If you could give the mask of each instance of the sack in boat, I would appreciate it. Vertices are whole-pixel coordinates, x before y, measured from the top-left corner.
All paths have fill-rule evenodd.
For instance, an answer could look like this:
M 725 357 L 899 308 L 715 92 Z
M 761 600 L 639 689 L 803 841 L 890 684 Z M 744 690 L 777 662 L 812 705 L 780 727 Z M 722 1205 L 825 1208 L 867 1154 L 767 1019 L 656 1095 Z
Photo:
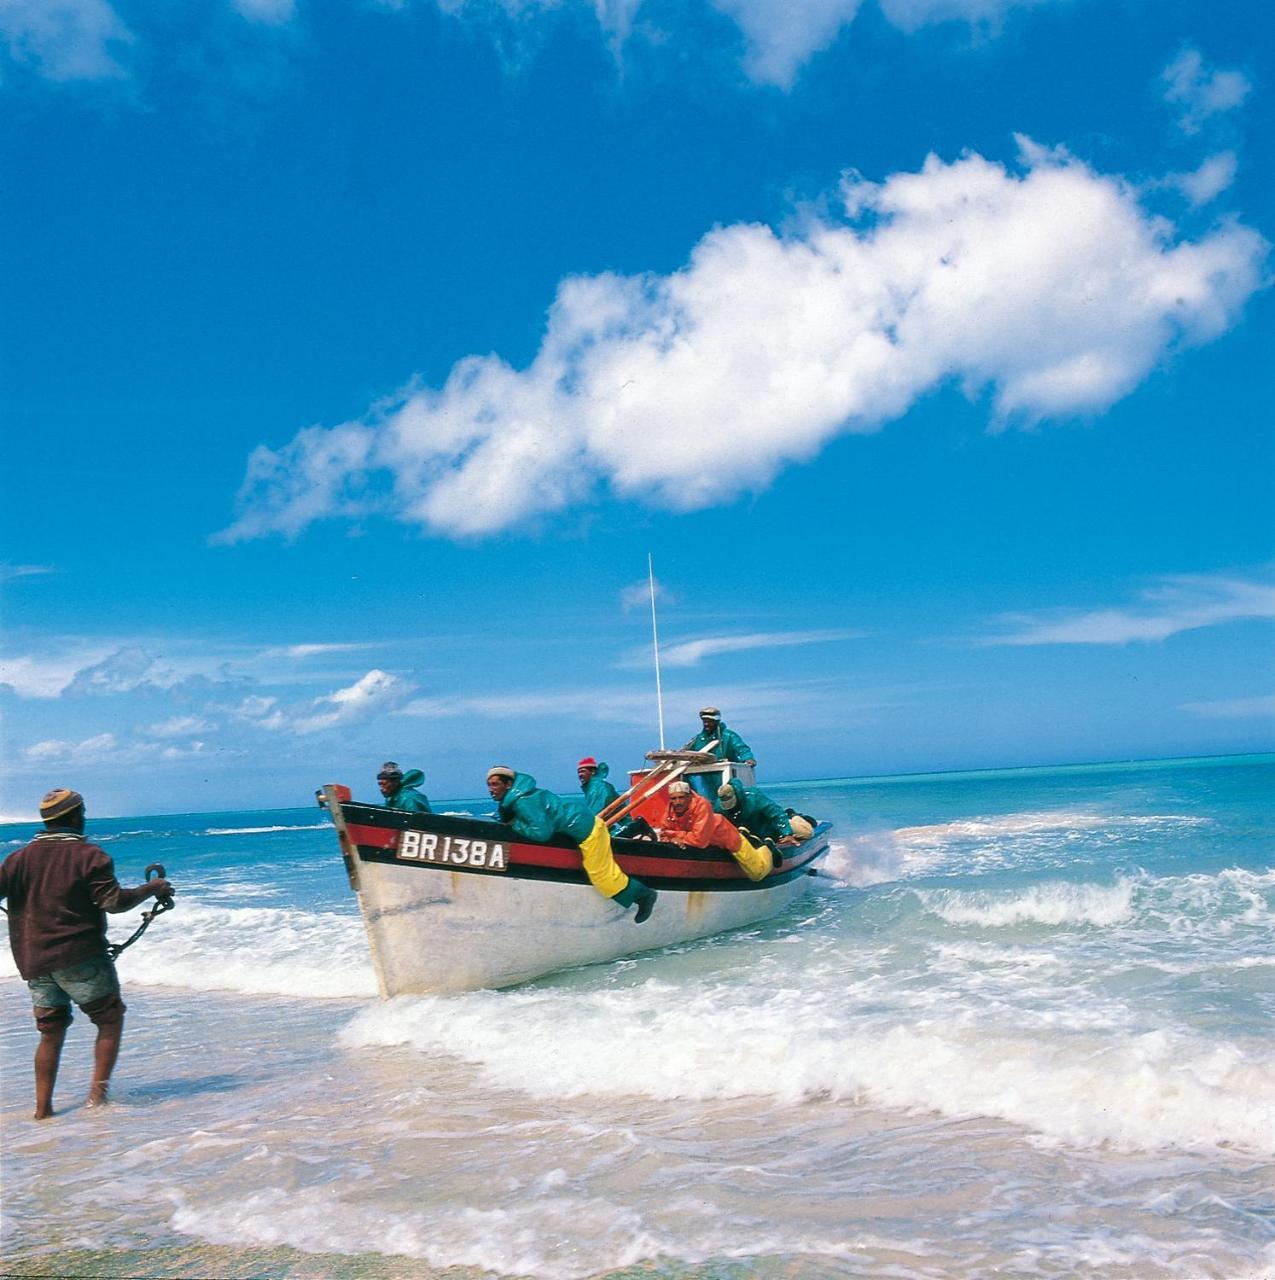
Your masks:
M 813 835 L 814 825 L 812 820 L 791 810 L 787 810 L 793 835 L 800 841 L 805 841 Z

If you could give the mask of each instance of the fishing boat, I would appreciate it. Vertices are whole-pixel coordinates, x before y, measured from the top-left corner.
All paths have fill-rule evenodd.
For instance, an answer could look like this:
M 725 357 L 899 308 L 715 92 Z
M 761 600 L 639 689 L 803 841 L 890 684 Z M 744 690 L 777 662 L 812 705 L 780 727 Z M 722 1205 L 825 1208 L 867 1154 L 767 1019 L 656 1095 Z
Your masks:
M 620 867 L 660 893 L 653 915 L 639 926 L 627 910 L 600 895 L 587 881 L 578 847 L 565 838 L 539 842 L 522 839 L 503 823 L 469 815 L 412 813 L 353 801 L 347 787 L 323 787 L 324 803 L 336 827 L 350 885 L 358 896 L 381 996 L 452 992 L 508 986 L 570 967 L 604 962 L 750 925 L 777 915 L 804 893 L 829 849 L 830 823 L 814 822 L 812 835 L 796 846 L 774 846 L 775 870 L 753 883 L 726 849 L 685 847 L 653 840 L 613 837 L 613 852 Z M 654 765 L 630 774 L 636 794 L 654 794 L 672 778 L 682 776 L 707 797 L 731 777 L 751 785 L 752 768 L 697 752 L 660 752 Z

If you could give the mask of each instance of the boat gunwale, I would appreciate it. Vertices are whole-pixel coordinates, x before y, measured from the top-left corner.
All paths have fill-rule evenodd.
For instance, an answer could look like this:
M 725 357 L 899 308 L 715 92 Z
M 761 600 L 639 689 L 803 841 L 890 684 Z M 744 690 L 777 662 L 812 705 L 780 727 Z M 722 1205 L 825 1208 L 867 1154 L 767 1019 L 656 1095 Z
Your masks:
M 568 884 L 588 883 L 581 864 L 557 865 L 534 860 L 535 850 L 569 851 L 578 857 L 578 844 L 563 836 L 539 842 L 518 836 L 507 823 L 469 816 L 415 812 L 351 801 L 340 804 L 347 825 L 396 832 L 410 830 L 503 842 L 508 846 L 508 869 L 502 873 L 448 862 L 400 858 L 392 847 L 362 843 L 351 833 L 360 861 L 499 879 L 551 881 Z M 729 851 L 714 847 L 704 849 L 618 837 L 612 838 L 613 850 L 620 866 L 656 889 L 714 893 L 767 890 L 787 884 L 799 876 L 814 873 L 813 865 L 828 852 L 831 822 L 818 822 L 811 837 L 796 846 L 780 847 L 785 863 L 760 881 L 749 881 Z M 649 864 L 662 861 L 721 868 L 728 875 L 703 875 L 653 870 Z M 634 861 L 643 864 L 630 871 Z

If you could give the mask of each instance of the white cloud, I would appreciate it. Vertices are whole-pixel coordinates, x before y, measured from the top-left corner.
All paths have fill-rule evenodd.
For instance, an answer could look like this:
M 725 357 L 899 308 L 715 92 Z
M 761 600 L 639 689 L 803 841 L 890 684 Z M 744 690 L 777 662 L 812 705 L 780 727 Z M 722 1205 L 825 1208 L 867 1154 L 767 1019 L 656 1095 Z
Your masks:
M 314 700 L 308 712 L 289 719 L 288 723 L 295 733 L 306 734 L 360 721 L 389 709 L 411 690 L 395 676 L 378 669 L 372 669 L 352 685 Z
M 299 643 L 264 650 L 260 656 L 265 659 L 278 658 L 303 659 L 318 656 L 355 651 L 372 647 L 366 643 Z
M 1247 620 L 1275 619 L 1275 585 L 1229 578 L 1182 575 L 1163 578 L 1155 585 L 1139 593 L 1139 603 L 1132 607 L 1060 611 L 1044 616 L 1009 615 L 999 620 L 1008 630 L 984 643 L 1022 646 L 1064 644 L 1122 645 L 1134 642 L 1158 642 L 1182 632 Z
M 36 565 L 19 565 L 4 563 L 0 563 L 0 582 L 5 582 L 24 577 L 50 575 L 57 571 L 50 566 Z
M 206 733 L 213 726 L 202 717 L 191 715 L 173 717 L 165 721 L 151 725 L 144 731 L 150 737 L 163 739 L 188 736 L 198 733 Z
M 158 742 L 124 741 L 111 732 L 105 732 L 77 742 L 51 739 L 37 742 L 26 748 L 22 754 L 26 761 L 34 766 L 88 768 L 100 766 L 123 766 L 157 758 L 168 761 L 187 758 L 204 753 L 207 745 L 201 741 L 192 741 L 186 744 L 165 746 Z
M 1268 245 L 1260 235 L 1232 219 L 1195 241 L 1177 239 L 1171 222 L 1144 211 L 1131 185 L 1021 138 L 1021 173 L 972 154 L 948 164 L 931 155 L 919 172 L 895 174 L 878 184 L 852 177 L 844 183 L 842 216 L 808 217 L 801 230 L 782 237 L 764 225 L 739 224 L 713 230 L 697 244 L 686 267 L 671 275 L 577 277 L 561 283 L 539 353 L 521 372 L 494 355 L 463 358 L 439 390 L 411 384 L 395 399 L 375 405 L 366 420 L 304 430 L 278 451 L 259 446 L 250 459 L 235 524 L 218 537 L 226 542 L 276 532 L 292 537 L 315 519 L 377 509 L 440 534 L 486 535 L 589 499 L 604 485 L 617 495 L 684 511 L 734 501 L 743 491 L 764 489 L 785 466 L 812 458 L 840 432 L 874 433 L 940 384 L 957 382 L 971 398 L 989 390 L 996 423 L 1098 413 L 1129 393 L 1178 347 L 1210 341 L 1228 328 L 1261 281 Z
M 64 81 L 120 78 L 126 74 L 118 59 L 119 46 L 132 42 L 132 35 L 106 0 L 0 0 L 0 35 L 13 62 L 33 65 L 43 77 L 53 81 Z
M 880 8 L 889 21 L 905 31 L 913 32 L 924 26 L 951 21 L 961 21 L 990 32 L 996 31 L 1004 21 L 1008 13 L 1015 8 L 1029 8 L 1046 2 L 1046 0 L 880 0 Z
M 863 0 L 804 0 L 799 5 L 787 0 L 711 0 L 714 6 L 732 18 L 746 38 L 745 71 L 753 81 L 785 88 L 790 87 L 799 69 L 813 54 L 830 46 L 843 28 L 853 22 Z
M 647 578 L 623 588 L 620 594 L 621 608 L 626 612 L 641 608 L 649 609 L 651 600 L 651 580 Z M 654 584 L 654 591 L 657 604 L 669 604 L 676 603 L 677 597 L 656 577 Z
M 728 636 L 708 637 L 674 643 L 661 649 L 661 664 L 668 667 L 691 667 L 710 657 L 761 649 L 800 646 L 861 637 L 863 633 L 849 630 L 815 630 L 809 631 L 758 633 Z M 650 654 L 644 654 L 641 661 L 650 662 Z M 625 665 L 637 665 L 636 659 Z
M 290 22 L 295 15 L 296 9 L 295 0 L 232 0 L 234 9 L 248 20 L 270 25 L 281 25 Z
M 0 659 L 0 687 L 6 686 L 18 696 L 30 698 L 56 698 L 66 690 L 82 669 L 101 662 L 109 656 L 111 649 L 101 645 L 88 648 L 72 647 L 63 652 L 56 652 L 57 642 L 51 642 L 47 651 L 36 654 L 13 654 Z
M 1183 192 L 1193 207 L 1200 207 L 1212 201 L 1233 183 L 1237 170 L 1237 158 L 1234 152 L 1224 151 L 1207 157 L 1195 171 L 1170 176 L 1167 183 Z
M 88 765 L 119 761 L 121 754 L 121 744 L 114 734 L 107 732 L 76 742 L 49 739 L 37 742 L 26 748 L 23 754 L 28 761 L 38 764 Z
M 1275 718 L 1275 694 L 1245 698 L 1184 703 L 1182 709 L 1207 718 Z
M 1238 107 L 1248 95 L 1252 86 L 1245 74 L 1235 70 L 1214 70 L 1206 67 L 1200 51 L 1187 47 L 1162 72 L 1165 100 L 1179 108 L 1179 127 L 1187 134 L 1198 133 L 1204 122 L 1215 116 Z

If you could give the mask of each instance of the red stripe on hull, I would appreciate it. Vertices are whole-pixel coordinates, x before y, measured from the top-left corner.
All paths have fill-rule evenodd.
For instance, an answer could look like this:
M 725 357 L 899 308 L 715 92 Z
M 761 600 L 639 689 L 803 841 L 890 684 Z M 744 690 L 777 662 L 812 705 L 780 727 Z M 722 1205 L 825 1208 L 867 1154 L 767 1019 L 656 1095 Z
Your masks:
M 724 852 L 719 860 L 687 859 L 665 856 L 643 856 L 616 852 L 616 861 L 627 874 L 639 876 L 732 880 L 744 878 L 742 870 L 730 855 Z M 582 870 L 581 856 L 577 850 L 548 846 L 508 842 L 509 867 L 524 866 L 550 868 L 558 870 Z M 390 850 L 395 848 L 401 833 L 394 829 L 350 823 L 347 831 L 357 846 Z

